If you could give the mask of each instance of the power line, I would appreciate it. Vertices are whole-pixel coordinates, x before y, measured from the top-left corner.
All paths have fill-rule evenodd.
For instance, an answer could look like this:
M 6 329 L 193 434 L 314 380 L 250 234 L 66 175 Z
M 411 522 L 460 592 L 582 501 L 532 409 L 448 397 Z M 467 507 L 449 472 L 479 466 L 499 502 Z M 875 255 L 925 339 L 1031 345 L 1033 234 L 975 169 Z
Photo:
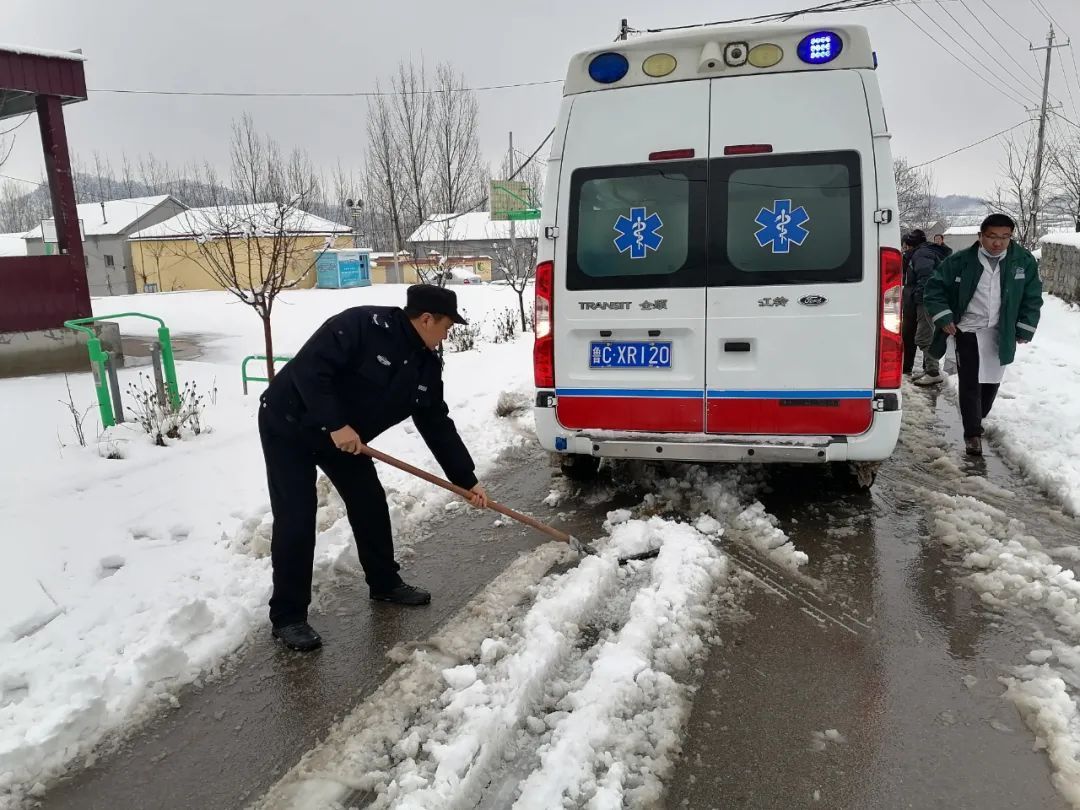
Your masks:
M 941 51 L 947 54 L 975 76 L 982 81 L 993 87 L 986 77 L 980 74 L 966 62 L 957 56 L 928 31 L 924 28 L 914 19 L 898 6 L 894 6 L 897 12 L 903 15 L 906 19 L 939 47 Z M 1003 88 L 1003 92 L 1013 101 L 1026 109 L 1027 103 L 1019 99 L 1007 88 Z
M 1075 128 L 1080 129 L 1080 124 L 1079 124 L 1063 115 L 1055 109 L 1048 109 L 1048 113 L 1049 112 L 1072 126 Z
M 1022 39 L 1030 45 L 1031 39 L 1021 32 L 999 13 L 995 7 L 987 0 L 981 0 L 990 10 L 993 13 L 1006 25 L 1018 35 Z
M 1063 59 L 1059 59 L 1058 62 L 1063 78 L 1065 86 L 1069 96 L 1072 108 L 1075 112 L 1080 112 L 1080 110 L 1077 106 L 1075 97 L 1073 93 L 1072 86 Z
M 968 12 L 988 34 L 992 40 L 1008 57 L 1018 67 L 1030 78 L 1037 82 L 1038 80 L 1037 74 L 1031 72 L 1020 63 L 1012 54 L 1010 49 L 1006 46 L 992 33 L 979 16 L 975 14 L 965 0 L 958 0 Z
M 917 169 L 927 166 L 954 155 L 968 150 L 995 139 L 1016 129 L 1027 124 L 1032 123 L 1032 119 L 1027 119 L 1001 131 L 980 140 L 916 165 L 910 166 L 909 169 Z
M 448 92 L 478 92 L 549 85 L 562 83 L 562 79 L 472 87 L 468 88 L 428 89 L 405 91 L 393 91 L 295 92 L 273 91 L 209 91 L 134 89 L 110 88 L 91 88 L 88 92 L 133 95 L 190 96 L 213 97 L 252 97 L 289 98 L 298 97 L 339 98 L 378 97 L 408 95 L 433 95 Z
M 1034 4 L 1041 15 L 1051 24 L 1061 30 L 1063 26 L 1060 26 L 1041 0 L 1032 0 L 1033 6 Z
M 44 182 L 33 181 L 0 173 L 0 177 L 10 180 L 26 183 L 37 187 L 44 186 L 48 183 Z
M 944 12 L 960 29 L 965 34 L 975 43 L 977 47 L 981 45 L 976 38 L 968 32 L 965 28 L 942 3 L 941 0 L 937 0 L 937 4 Z M 995 55 L 991 49 L 984 48 L 984 52 L 1004 71 L 1006 76 L 1010 75 L 1010 68 L 1003 64 Z M 1026 92 L 1031 92 L 1030 87 L 1021 83 L 1019 86 Z M 924 14 L 930 15 L 923 9 Z M 1039 85 L 1037 79 L 1035 84 Z
M 833 12 L 837 12 L 894 5 L 893 0 L 833 0 L 835 1 L 788 12 L 781 12 L 700 23 L 646 29 L 646 33 L 657 33 L 692 29 L 739 23 L 756 23 L 772 21 L 790 20 L 801 15 Z
M 994 80 L 1003 87 L 1007 87 L 1016 94 L 1017 88 L 1000 77 L 989 67 L 976 56 L 961 42 L 936 20 L 928 12 L 922 5 L 916 6 L 930 22 L 935 26 L 962 50 Z M 1031 91 L 1021 88 L 1018 93 L 1022 97 Z M 907 15 L 903 10 L 898 8 L 897 10 Z M 988 78 L 983 76 L 984 82 Z M 1027 101 L 1023 102 L 1026 106 Z

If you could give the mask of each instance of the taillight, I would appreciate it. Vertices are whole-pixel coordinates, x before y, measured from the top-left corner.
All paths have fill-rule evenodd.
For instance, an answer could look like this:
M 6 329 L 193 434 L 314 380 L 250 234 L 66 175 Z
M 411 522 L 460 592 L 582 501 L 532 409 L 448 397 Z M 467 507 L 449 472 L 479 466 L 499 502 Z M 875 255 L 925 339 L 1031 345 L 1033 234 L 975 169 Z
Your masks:
M 903 343 L 901 333 L 901 313 L 903 260 L 900 251 L 894 248 L 882 248 L 880 252 L 880 283 L 881 299 L 879 315 L 879 340 L 876 387 L 880 389 L 897 389 L 901 387 L 903 363 Z
M 534 338 L 534 380 L 536 389 L 553 389 L 555 385 L 554 378 L 553 286 L 553 261 L 541 262 L 537 267 L 535 282 Z

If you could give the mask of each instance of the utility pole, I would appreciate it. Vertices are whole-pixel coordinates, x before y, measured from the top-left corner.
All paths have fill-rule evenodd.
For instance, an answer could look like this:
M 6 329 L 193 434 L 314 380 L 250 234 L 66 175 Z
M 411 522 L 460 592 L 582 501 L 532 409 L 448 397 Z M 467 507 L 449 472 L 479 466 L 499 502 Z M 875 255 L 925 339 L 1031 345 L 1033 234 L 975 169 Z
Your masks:
M 1032 46 L 1031 51 L 1046 50 L 1044 81 L 1040 114 L 1036 158 L 1034 170 L 1031 203 L 1031 215 L 1029 239 L 1034 245 L 1038 238 L 1038 225 L 1042 174 L 1045 151 L 1045 141 L 1047 122 L 1049 91 L 1052 57 L 1052 51 L 1056 48 L 1067 47 L 1062 44 L 1055 45 L 1055 31 L 1051 25 L 1046 46 L 1037 48 Z
M 510 272 L 513 279 L 518 279 L 517 271 L 516 232 L 516 223 L 514 219 L 510 219 Z M 511 130 L 509 134 L 509 177 L 514 177 L 515 167 L 515 159 L 513 141 L 513 134 Z
M 629 32 L 628 20 L 625 18 L 621 20 L 620 29 L 618 40 L 621 41 L 627 41 Z

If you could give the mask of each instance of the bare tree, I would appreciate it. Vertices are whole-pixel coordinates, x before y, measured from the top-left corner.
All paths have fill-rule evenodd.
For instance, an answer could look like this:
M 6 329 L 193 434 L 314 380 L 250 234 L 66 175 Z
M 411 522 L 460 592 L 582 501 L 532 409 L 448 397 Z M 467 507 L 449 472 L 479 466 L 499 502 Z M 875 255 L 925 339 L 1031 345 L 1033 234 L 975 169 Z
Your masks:
M 285 159 L 276 141 L 257 132 L 253 119 L 245 114 L 233 127 L 231 150 L 231 194 L 226 193 L 211 166 L 204 165 L 199 182 L 220 200 L 202 211 L 187 215 L 189 227 L 196 236 L 199 263 L 214 280 L 257 313 L 263 324 L 268 379 L 274 376 L 271 318 L 277 295 L 300 284 L 314 266 L 318 254 L 310 249 L 310 232 L 306 238 L 308 206 L 320 193 L 318 177 L 307 154 L 296 149 Z M 324 249 L 333 243 L 329 236 Z
M 410 231 L 425 221 L 429 212 L 430 188 L 433 147 L 432 140 L 433 98 L 427 85 L 425 66 L 400 63 L 397 74 L 392 78 L 393 100 L 392 113 L 395 126 L 395 136 L 401 156 L 401 167 L 405 181 L 405 193 L 402 201 Z
M 433 96 L 432 124 L 434 156 L 433 204 L 438 211 L 444 213 L 455 213 L 474 209 L 486 195 L 478 135 L 479 106 L 474 93 L 465 89 L 464 76 L 455 73 L 450 64 L 442 64 L 437 69 L 436 91 Z
M 898 217 L 901 230 L 907 231 L 916 228 L 927 228 L 939 221 L 942 217 L 936 194 L 936 186 L 933 171 L 923 168 L 910 167 L 906 159 L 898 156 L 894 161 L 894 172 L 897 190 L 898 209 Z
M 1080 233 L 1080 133 L 1071 132 L 1067 135 L 1060 138 L 1054 143 L 1048 156 L 1049 164 L 1055 187 L 1051 205 L 1058 214 L 1072 222 L 1076 231 Z
M 47 183 L 34 188 L 11 179 L 5 179 L 0 186 L 0 232 L 25 232 L 40 224 L 42 220 L 52 217 L 52 208 Z
M 389 224 L 394 250 L 404 245 L 406 236 L 402 210 L 402 200 L 405 194 L 405 178 L 398 141 L 396 137 L 391 101 L 388 97 L 380 95 L 370 100 L 367 119 L 368 139 L 368 157 L 366 173 L 367 203 L 370 210 L 378 211 Z M 376 81 L 376 91 L 380 91 L 380 84 Z
M 124 197 L 131 198 L 139 196 L 136 187 L 136 183 L 134 173 L 134 169 L 126 153 L 122 153 L 122 157 L 120 183 L 123 190 Z
M 509 285 L 518 295 L 522 332 L 528 331 L 528 321 L 525 309 L 525 295 L 528 285 L 535 277 L 538 242 L 537 244 L 535 221 L 526 225 L 519 224 L 519 230 L 524 232 L 518 234 L 512 243 L 504 238 L 492 242 L 493 274 L 493 281 L 496 268 L 500 269 Z
M 413 243 L 413 254 L 409 262 L 420 283 L 444 287 L 452 277 L 454 244 L 452 238 L 461 215 L 452 214 L 429 218 L 423 225 L 423 240 Z M 426 255 L 422 255 L 421 250 L 427 250 Z
M 1032 198 L 1034 167 L 1035 161 L 1033 143 L 1033 136 L 1029 135 L 1025 140 L 1021 141 L 1014 137 L 1007 137 L 1005 144 L 1005 155 L 1000 174 L 1004 179 L 995 189 L 993 196 L 986 201 L 987 207 L 991 212 L 999 212 L 1009 214 L 1017 223 L 1016 239 L 1027 248 L 1036 247 L 1040 235 L 1038 227 L 1032 232 Z

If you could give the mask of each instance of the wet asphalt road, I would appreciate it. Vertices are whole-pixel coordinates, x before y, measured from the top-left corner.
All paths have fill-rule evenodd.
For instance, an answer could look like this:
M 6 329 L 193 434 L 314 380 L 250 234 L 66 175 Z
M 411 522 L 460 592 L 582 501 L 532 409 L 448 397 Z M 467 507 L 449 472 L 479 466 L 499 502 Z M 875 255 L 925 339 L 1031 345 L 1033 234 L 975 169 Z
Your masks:
M 773 491 L 761 500 L 810 560 L 805 573 L 825 585 L 817 588 L 773 573 L 750 557 L 748 566 L 765 580 L 742 604 L 748 619 L 719 634 L 726 642 L 712 651 L 685 738 L 683 760 L 669 783 L 668 807 L 702 808 L 1067 808 L 1051 784 L 1049 763 L 1013 706 L 1000 698 L 1004 688 L 998 680 L 1037 646 L 1024 619 L 990 613 L 963 580 L 957 557 L 929 538 L 931 514 L 920 494 L 922 486 L 956 493 L 916 450 L 902 445 L 870 494 L 824 494 L 819 480 L 798 469 L 768 471 Z M 1080 523 L 1063 515 L 1035 489 L 993 455 L 982 461 L 967 461 L 955 450 L 952 455 L 967 475 L 980 475 L 1020 496 L 1003 508 L 1029 524 L 1046 547 L 1077 542 Z M 931 428 L 960 447 L 963 435 L 954 406 L 943 397 L 915 391 L 935 404 L 938 424 Z
M 669 781 L 668 808 L 1065 808 L 1049 782 L 1049 765 L 996 680 L 1035 647 L 1026 624 L 988 611 L 965 584 L 956 556 L 929 538 L 931 514 L 919 495 L 923 486 L 954 492 L 915 447 L 903 445 L 881 474 L 873 494 L 851 494 L 831 487 L 818 468 L 769 468 L 763 502 L 810 560 L 805 579 L 778 571 L 745 548 L 729 549 L 735 565 L 755 574 L 758 583 L 744 590 L 739 618 L 723 618 L 693 707 L 681 762 Z M 180 706 L 131 737 L 122 748 L 48 792 L 44 808 L 237 808 L 262 794 L 343 715 L 364 700 L 395 667 L 383 654 L 399 642 L 426 638 L 514 559 L 543 539 L 515 528 L 493 529 L 491 516 L 465 512 L 425 528 L 438 536 L 416 542 L 405 576 L 435 591 L 434 605 L 417 611 L 372 604 L 348 575 L 339 575 L 323 608 L 312 616 L 327 645 L 310 658 L 287 653 L 262 634 L 229 664 L 223 677 L 180 695 Z M 954 456 L 965 470 L 1021 495 L 1006 506 L 1047 545 L 1076 541 L 1080 527 L 994 456 L 973 464 Z M 556 511 L 541 504 L 553 475 L 539 451 L 505 461 L 496 487 L 501 500 L 548 520 Z M 596 536 L 607 510 L 636 503 L 642 492 L 623 492 L 614 500 L 579 506 L 563 525 L 581 538 Z M 937 432 L 960 444 L 955 407 L 936 397 Z

